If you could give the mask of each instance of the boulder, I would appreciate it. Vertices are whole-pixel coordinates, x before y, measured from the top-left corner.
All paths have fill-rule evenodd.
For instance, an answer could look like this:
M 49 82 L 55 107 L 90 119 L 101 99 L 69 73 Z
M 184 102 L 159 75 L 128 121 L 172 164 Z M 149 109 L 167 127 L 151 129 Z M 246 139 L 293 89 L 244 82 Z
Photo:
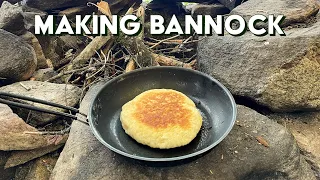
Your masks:
M 274 111 L 289 112 L 301 110 L 320 110 L 320 50 L 320 22 L 318 22 L 305 28 L 285 30 L 286 36 L 270 36 L 258 37 L 249 32 L 245 33 L 243 36 L 235 37 L 228 35 L 221 37 L 214 35 L 199 42 L 198 51 L 198 57 L 200 68 L 203 72 L 207 73 L 218 79 L 228 87 L 234 95 L 248 98 L 254 100 L 260 104 L 266 106 Z
M 217 15 L 221 15 L 228 14 L 230 11 L 224 5 L 218 4 L 199 4 L 192 7 L 191 14 L 195 16 L 198 15 L 211 15 L 212 17 L 216 17 Z
M 13 113 L 11 109 L 6 105 L 0 104 L 0 125 L 1 123 L 0 130 L 1 135 L 0 138 L 0 150 L 6 151 L 15 150 L 28 150 L 45 147 L 49 146 L 53 144 L 59 144 L 58 138 L 64 136 L 44 135 L 38 134 L 39 132 L 37 129 L 25 123 L 20 117 Z
M 285 18 L 281 25 L 283 27 L 287 26 L 293 23 L 302 23 L 312 16 L 316 14 L 319 10 L 319 6 L 316 0 L 294 0 L 296 1 L 288 0 L 250 0 L 245 2 L 231 11 L 230 15 L 231 14 L 241 15 L 243 17 L 248 20 L 251 16 L 259 14 L 266 15 L 266 16 L 273 15 L 278 15 L 280 14 L 285 16 Z M 227 1 L 229 0 L 224 0 Z
M 22 7 L 18 5 L 13 5 L 6 1 L 4 1 L 1 6 L 0 9 L 0 29 L 3 29 L 9 32 L 16 34 L 20 34 L 25 31 L 24 24 L 24 18 L 22 14 Z
M 236 124 L 230 134 L 216 147 L 203 155 L 193 158 L 185 160 L 173 162 L 148 162 L 135 160 L 124 157 L 113 152 L 101 144 L 93 135 L 89 127 L 76 121 L 73 122 L 69 138 L 60 156 L 51 176 L 51 180 L 70 179 L 226 179 L 230 180 L 237 179 L 261 179 L 272 178 L 277 179 L 284 178 L 305 180 L 306 179 L 316 179 L 310 167 L 302 157 L 292 135 L 282 126 L 262 115 L 250 109 L 243 106 L 238 106 L 238 115 Z M 80 111 L 84 113 L 88 112 L 90 102 L 101 85 L 92 88 L 87 94 L 80 106 Z M 268 148 L 257 141 L 258 136 L 260 140 L 268 141 Z
M 73 107 L 78 104 L 79 98 L 80 100 L 81 89 L 73 85 L 57 84 L 45 82 L 35 81 L 23 81 L 25 82 L 16 83 L 6 86 L 0 88 L 0 92 L 6 92 L 44 100 L 47 101 Z M 57 116 L 49 114 L 32 111 L 18 108 L 14 110 L 18 114 L 28 122 L 35 125 L 39 125 L 46 124 L 52 121 L 57 119 Z M 18 100 L 21 102 L 34 105 L 41 108 L 46 108 L 51 110 L 65 112 L 64 110 L 41 104 L 34 103 L 22 100 Z
M 21 38 L 4 30 L 0 29 L 0 48 L 0 63 L 0 76 L 2 80 L 7 81 L 21 81 L 29 79 L 31 77 L 37 66 L 37 61 L 35 53 L 33 48 L 22 40 Z

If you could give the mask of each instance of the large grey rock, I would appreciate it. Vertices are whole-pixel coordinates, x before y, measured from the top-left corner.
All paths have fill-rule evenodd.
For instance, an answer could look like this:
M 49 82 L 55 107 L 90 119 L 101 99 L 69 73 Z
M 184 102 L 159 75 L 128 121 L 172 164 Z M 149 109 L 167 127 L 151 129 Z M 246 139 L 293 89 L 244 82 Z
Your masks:
M 78 122 L 73 122 L 69 138 L 63 151 L 60 156 L 51 176 L 51 180 L 70 179 L 75 179 L 79 180 L 84 179 L 226 179 L 230 180 L 237 179 L 263 179 L 269 177 L 277 179 L 281 178 L 300 179 L 315 179 L 314 175 L 304 159 L 300 155 L 299 150 L 292 135 L 282 126 L 262 115 L 246 107 L 239 106 L 237 122 L 230 134 L 215 148 L 201 156 L 191 159 L 177 162 L 151 163 L 133 160 L 114 153 L 98 142 L 93 135 L 88 126 Z M 94 86 L 86 96 L 81 104 L 80 111 L 84 113 L 88 112 L 90 102 L 96 92 L 101 86 Z M 262 136 L 269 144 L 269 148 L 258 143 L 256 139 L 257 136 Z
M 24 23 L 24 18 L 22 14 L 22 7 L 18 5 L 13 5 L 6 1 L 4 1 L 1 6 L 0 9 L 0 29 L 3 29 L 9 32 L 16 34 L 21 34 L 24 30 L 25 32 Z
M 200 65 L 200 69 L 216 78 L 226 85 L 231 90 L 234 95 L 244 96 L 254 100 L 270 108 L 275 111 L 292 111 L 309 109 L 310 110 L 320 110 L 320 50 L 320 21 L 308 28 L 285 30 L 287 36 L 269 36 L 259 37 L 255 36 L 249 32 L 239 37 L 235 37 L 228 35 L 221 37 L 215 35 L 204 40 L 199 43 L 198 51 L 198 58 Z
M 35 53 L 33 48 L 22 40 L 21 38 L 4 30 L 0 29 L 0 76 L 0 80 L 4 79 L 7 81 L 19 81 L 26 80 L 31 77 L 37 66 L 37 61 Z
M 22 95 L 24 96 L 31 97 L 44 100 L 55 103 L 68 106 L 73 106 L 77 105 L 80 98 L 81 89 L 73 85 L 57 84 L 45 82 L 35 81 L 23 81 L 22 84 L 31 90 L 28 90 L 19 83 L 16 83 L 6 86 L 0 88 L 0 91 L 9 93 Z M 47 124 L 47 123 L 57 119 L 57 116 L 39 112 L 31 111 L 24 109 L 17 109 L 16 112 L 20 116 L 27 121 L 32 124 L 37 125 Z M 64 110 L 41 104 L 33 103 L 23 100 L 19 100 L 22 102 L 35 105 L 41 108 L 45 108 L 56 111 L 60 111 L 65 112 Z
M 295 1 L 289 0 L 250 0 L 245 2 L 231 11 L 230 15 L 231 14 L 241 15 L 243 17 L 248 20 L 251 16 L 259 14 L 266 15 L 266 16 L 273 15 L 278 15 L 280 14 L 285 16 L 285 20 L 280 25 L 284 27 L 293 23 L 299 23 L 304 22 L 313 15 L 317 14 L 319 10 L 319 6 L 316 0 L 293 0 Z M 227 1 L 229 0 L 224 0 Z

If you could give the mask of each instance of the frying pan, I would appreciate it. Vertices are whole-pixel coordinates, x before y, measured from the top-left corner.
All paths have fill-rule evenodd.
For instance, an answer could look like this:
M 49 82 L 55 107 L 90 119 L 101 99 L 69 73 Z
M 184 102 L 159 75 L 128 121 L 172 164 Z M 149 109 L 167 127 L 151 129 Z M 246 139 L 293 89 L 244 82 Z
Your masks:
M 91 129 L 94 135 L 100 142 L 111 150 L 122 155 L 135 159 L 147 161 L 172 161 L 185 159 L 199 155 L 211 149 L 221 142 L 228 134 L 231 130 L 235 122 L 236 116 L 236 104 L 230 92 L 219 82 L 210 76 L 194 70 L 176 67 L 153 67 L 151 68 L 145 68 L 121 75 L 105 83 L 103 87 L 97 93 L 91 103 L 89 113 L 87 118 Z M 121 107 L 136 96 L 145 91 L 152 89 L 163 89 L 173 89 L 183 93 L 193 100 L 200 111 L 203 118 L 203 126 L 195 139 L 189 144 L 185 146 L 166 150 L 156 149 L 140 144 L 126 134 L 121 125 L 120 118 Z M 79 112 L 73 108 L 58 105 L 61 108 L 67 108 L 75 112 Z M 4 103 L 9 104 L 6 100 L 0 98 L 0 103 Z M 56 104 L 40 101 L 43 103 L 55 106 Z M 76 119 L 76 117 L 70 114 L 67 116 Z M 45 110 L 45 112 L 55 114 L 49 110 Z M 40 110 L 33 106 L 33 110 Z M 11 103 L 10 105 L 17 106 L 19 105 Z M 65 113 L 57 113 L 60 115 L 65 115 Z M 24 106 L 23 108 L 32 108 Z M 32 100 L 31 98 L 26 99 Z

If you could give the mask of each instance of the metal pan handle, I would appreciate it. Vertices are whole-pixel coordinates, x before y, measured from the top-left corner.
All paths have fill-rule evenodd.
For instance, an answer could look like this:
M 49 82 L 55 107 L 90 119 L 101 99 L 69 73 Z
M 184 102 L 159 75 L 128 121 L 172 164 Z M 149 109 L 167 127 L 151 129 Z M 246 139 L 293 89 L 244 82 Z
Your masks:
M 49 106 L 56 107 L 67 110 L 71 111 L 73 113 L 77 113 L 87 117 L 87 115 L 80 113 L 78 109 L 72 107 L 66 106 L 59 104 L 46 101 L 29 97 L 13 94 L 4 92 L 0 92 L 0 103 L 7 104 L 7 105 L 17 107 L 31 110 L 46 113 L 61 116 L 73 119 L 79 121 L 88 125 L 88 122 L 81 120 L 76 116 L 71 114 L 57 111 L 49 110 L 50 109 L 41 108 L 31 105 L 21 103 L 12 101 L 11 100 L 3 99 L 3 97 L 7 97 L 24 100 L 31 101 L 29 102 L 34 102 L 47 105 Z

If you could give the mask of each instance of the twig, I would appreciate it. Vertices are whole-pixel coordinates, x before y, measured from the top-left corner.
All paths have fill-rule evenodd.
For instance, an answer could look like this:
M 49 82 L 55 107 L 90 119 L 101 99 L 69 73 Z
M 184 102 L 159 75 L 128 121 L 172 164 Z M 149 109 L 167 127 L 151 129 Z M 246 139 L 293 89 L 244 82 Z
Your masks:
M 47 80 L 46 82 L 52 82 L 52 81 L 61 77 L 65 75 L 72 74 L 78 72 L 84 71 L 89 69 L 93 67 L 90 66 L 88 66 L 78 69 L 67 71 L 61 73 Z
M 28 87 L 21 82 L 19 82 L 20 85 L 28 91 L 32 90 L 30 89 L 32 88 Z
M 78 67 L 86 63 L 96 52 L 98 50 L 108 42 L 111 38 L 111 36 L 98 36 L 94 38 L 85 48 L 72 62 L 72 64 L 70 68 L 69 69 L 73 67 L 74 66 Z
M 197 53 L 195 54 L 190 58 L 186 61 L 184 62 L 188 63 L 192 61 L 196 56 L 197 58 Z
M 164 42 L 178 37 L 181 35 L 177 35 L 166 39 L 164 39 L 160 41 L 154 45 L 149 48 L 152 49 Z
M 60 131 L 47 131 L 33 132 L 29 132 L 27 131 L 23 132 L 24 134 L 37 135 L 64 135 L 69 133 L 71 128 L 72 127 L 68 127 Z
M 192 63 L 184 63 L 179 61 L 172 58 L 157 54 L 153 53 L 153 56 L 157 62 L 161 65 L 172 66 L 184 67 L 185 68 L 193 69 L 193 67 L 194 63 L 190 62 Z

